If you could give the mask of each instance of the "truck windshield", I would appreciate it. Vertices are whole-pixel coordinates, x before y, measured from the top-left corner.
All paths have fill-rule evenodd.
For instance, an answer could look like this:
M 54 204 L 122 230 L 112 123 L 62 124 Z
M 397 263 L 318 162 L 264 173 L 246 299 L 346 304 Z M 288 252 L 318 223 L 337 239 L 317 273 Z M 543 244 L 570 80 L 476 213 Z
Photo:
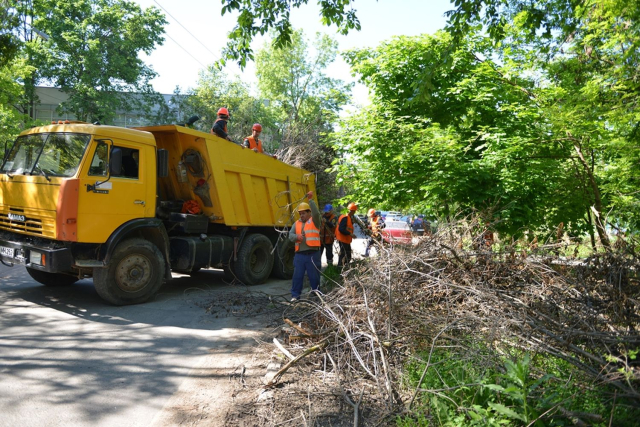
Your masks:
M 25 174 L 51 176 L 70 177 L 75 175 L 87 145 L 91 138 L 91 135 L 67 133 L 45 133 L 20 136 L 10 150 L 1 168 L 0 173 L 15 174 Z

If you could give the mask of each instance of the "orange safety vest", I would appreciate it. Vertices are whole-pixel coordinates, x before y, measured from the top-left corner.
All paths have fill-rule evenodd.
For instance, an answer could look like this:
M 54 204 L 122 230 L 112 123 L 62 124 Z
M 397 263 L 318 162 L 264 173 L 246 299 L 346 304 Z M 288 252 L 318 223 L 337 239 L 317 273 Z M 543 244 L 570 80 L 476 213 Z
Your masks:
M 333 233 L 328 226 L 328 224 L 332 224 L 333 226 L 333 222 L 336 218 L 332 212 L 328 217 L 324 215 L 322 216 L 323 224 L 321 231 L 321 238 L 325 244 L 330 244 L 334 242 L 335 236 L 335 230 Z
M 353 233 L 353 225 L 352 218 L 348 214 L 344 214 L 339 217 L 338 224 L 336 228 L 335 235 L 337 240 L 344 243 L 349 244 L 352 242 L 352 236 L 343 234 L 339 230 L 339 225 L 344 217 L 347 216 L 347 230 L 349 233 Z
M 374 220 L 374 218 L 371 219 L 371 226 L 372 234 L 377 236 L 379 233 L 380 228 L 379 226 L 380 216 L 376 216 Z
M 320 239 L 320 232 L 313 222 L 311 217 L 304 225 L 304 230 L 305 242 L 309 247 L 314 248 L 320 248 L 321 244 Z M 296 234 L 303 234 L 302 221 L 296 221 Z M 295 247 L 296 253 L 299 249 L 299 244 L 300 243 L 296 242 Z
M 257 143 L 253 136 L 249 136 L 245 138 L 249 143 L 249 149 L 253 150 L 254 148 L 258 148 L 258 152 L 263 153 L 262 141 L 258 138 Z

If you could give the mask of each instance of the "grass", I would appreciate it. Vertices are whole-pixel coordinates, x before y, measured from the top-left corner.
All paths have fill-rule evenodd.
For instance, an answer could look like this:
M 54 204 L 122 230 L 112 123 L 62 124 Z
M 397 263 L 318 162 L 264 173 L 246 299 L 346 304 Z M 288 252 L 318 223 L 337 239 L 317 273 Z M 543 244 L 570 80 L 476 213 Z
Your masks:
M 396 418 L 396 424 L 401 427 L 418 426 L 567 426 L 581 422 L 595 426 L 635 426 L 640 415 L 640 408 L 634 407 L 622 399 L 615 399 L 615 390 L 610 386 L 593 384 L 571 365 L 561 359 L 547 355 L 532 356 L 526 353 L 516 353 L 510 357 L 490 358 L 486 349 L 478 349 L 474 352 L 457 353 L 449 349 L 435 349 L 431 357 L 430 364 L 419 387 L 422 391 L 414 405 L 412 414 Z M 420 359 L 410 363 L 405 367 L 404 385 L 410 390 L 415 390 L 425 369 L 428 354 L 423 354 Z

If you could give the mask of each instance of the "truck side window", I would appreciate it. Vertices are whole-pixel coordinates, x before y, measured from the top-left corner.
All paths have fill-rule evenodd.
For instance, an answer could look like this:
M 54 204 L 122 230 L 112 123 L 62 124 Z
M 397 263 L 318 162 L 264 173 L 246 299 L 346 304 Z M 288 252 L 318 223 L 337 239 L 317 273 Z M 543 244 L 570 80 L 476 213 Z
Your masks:
M 138 179 L 139 165 L 138 163 L 139 159 L 139 151 L 135 149 L 132 149 L 121 147 L 123 152 L 122 163 L 122 167 L 121 174 L 115 175 L 128 178 Z
M 103 142 L 98 142 L 89 170 L 89 176 L 105 176 L 107 175 L 108 151 L 108 145 Z

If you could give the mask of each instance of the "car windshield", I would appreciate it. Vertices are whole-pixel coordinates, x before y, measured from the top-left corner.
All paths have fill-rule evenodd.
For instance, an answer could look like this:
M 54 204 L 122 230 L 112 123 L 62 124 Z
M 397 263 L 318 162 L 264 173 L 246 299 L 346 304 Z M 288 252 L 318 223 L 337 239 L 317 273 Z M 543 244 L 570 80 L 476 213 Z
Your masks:
M 44 133 L 19 136 L 10 150 L 1 168 L 0 173 L 21 175 L 34 174 L 49 176 L 71 177 L 75 175 L 87 145 L 91 138 L 91 135 L 66 133 Z

